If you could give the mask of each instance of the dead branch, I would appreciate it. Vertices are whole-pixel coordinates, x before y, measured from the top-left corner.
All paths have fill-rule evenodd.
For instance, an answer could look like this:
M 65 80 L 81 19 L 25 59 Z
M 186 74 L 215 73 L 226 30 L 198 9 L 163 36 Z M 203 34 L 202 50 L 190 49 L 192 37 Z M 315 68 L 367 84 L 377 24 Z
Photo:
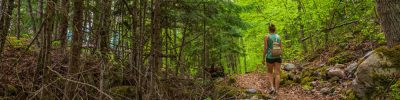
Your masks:
M 67 81 L 83 85 L 85 85 L 97 90 L 98 92 L 106 96 L 111 100 L 114 100 L 110 95 L 104 92 L 95 86 L 94 86 L 90 84 L 74 80 L 63 77 L 62 75 L 48 66 L 47 67 L 48 69 L 53 72 L 62 79 Z

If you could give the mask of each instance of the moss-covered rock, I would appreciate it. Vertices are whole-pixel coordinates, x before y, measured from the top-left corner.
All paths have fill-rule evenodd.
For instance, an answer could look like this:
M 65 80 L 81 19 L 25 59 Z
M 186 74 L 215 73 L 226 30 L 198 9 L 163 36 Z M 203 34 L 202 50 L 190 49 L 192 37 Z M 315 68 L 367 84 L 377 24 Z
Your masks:
M 383 90 L 389 90 L 387 89 L 380 89 L 390 86 L 391 81 L 400 79 L 400 46 L 396 46 L 396 47 L 390 49 L 385 47 L 382 47 L 377 49 L 366 59 L 359 65 L 355 74 L 356 78 L 353 81 L 353 86 L 354 94 L 358 97 L 360 98 L 373 99 L 375 95 L 378 92 L 386 93 L 388 91 L 380 91 Z
M 389 62 L 390 60 L 393 65 L 390 66 L 389 64 L 387 67 L 400 67 L 400 45 L 397 46 L 393 47 L 394 48 L 381 47 L 375 50 L 375 51 L 379 53 L 383 53 L 384 56 L 388 58 Z
M 234 97 L 243 96 L 241 95 L 245 94 L 246 91 L 242 89 L 226 85 L 216 85 L 215 87 L 216 97 L 222 97 L 220 96 L 230 97 Z

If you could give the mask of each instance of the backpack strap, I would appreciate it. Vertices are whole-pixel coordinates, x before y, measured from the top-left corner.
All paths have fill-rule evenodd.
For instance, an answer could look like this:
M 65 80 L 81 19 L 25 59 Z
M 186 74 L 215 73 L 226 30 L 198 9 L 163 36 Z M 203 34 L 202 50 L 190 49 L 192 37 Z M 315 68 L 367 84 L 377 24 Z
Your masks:
M 280 38 L 279 35 L 275 34 L 276 38 L 275 37 L 276 41 L 277 42 L 278 42 L 278 38 Z

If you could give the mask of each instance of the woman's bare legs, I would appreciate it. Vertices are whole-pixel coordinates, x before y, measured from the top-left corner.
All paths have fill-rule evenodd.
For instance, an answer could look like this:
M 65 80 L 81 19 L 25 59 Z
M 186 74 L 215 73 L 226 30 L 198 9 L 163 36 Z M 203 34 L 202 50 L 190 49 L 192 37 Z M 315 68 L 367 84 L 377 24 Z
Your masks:
M 275 67 L 274 65 L 274 76 L 275 80 L 274 78 L 275 83 L 274 86 L 276 87 L 274 87 L 277 91 L 279 89 L 280 81 L 280 69 L 281 63 L 274 63 Z
M 274 75 L 273 77 L 274 64 L 268 63 L 267 64 L 268 71 L 267 76 L 271 86 L 271 88 L 274 88 L 274 77 L 273 79 Z

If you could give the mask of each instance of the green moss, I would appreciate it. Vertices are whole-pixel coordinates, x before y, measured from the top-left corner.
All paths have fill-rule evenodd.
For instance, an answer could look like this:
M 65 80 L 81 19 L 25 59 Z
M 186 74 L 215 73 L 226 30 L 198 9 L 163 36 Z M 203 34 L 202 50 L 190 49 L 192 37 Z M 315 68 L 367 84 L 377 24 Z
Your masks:
M 303 89 L 308 91 L 313 89 L 313 87 L 309 85 L 302 85 L 302 87 Z
M 280 83 L 282 84 L 280 85 L 284 86 L 289 85 L 290 86 L 294 85 L 295 82 L 291 80 L 288 80 Z
M 301 85 L 310 85 L 310 82 L 314 80 L 310 77 L 305 77 L 301 79 Z
M 342 100 L 357 100 L 357 98 L 354 93 L 352 89 L 350 89 L 346 91 L 345 94 L 344 94 L 340 96 L 344 99 Z
M 16 49 L 27 47 L 25 46 L 30 44 L 30 43 L 28 39 L 27 38 L 23 38 L 17 39 L 17 37 L 11 36 L 6 38 L 8 39 L 6 40 L 10 41 L 5 43 L 12 46 L 15 48 L 18 48 Z
M 376 52 L 380 52 L 384 54 L 393 64 L 392 66 L 395 67 L 400 67 L 400 45 L 398 45 L 392 48 L 382 47 L 381 47 L 375 50 Z
M 228 97 L 231 97 L 240 95 L 244 93 L 244 90 L 234 87 L 225 85 L 216 85 L 215 88 L 216 94 L 217 92 L 217 97 L 219 97 L 225 95 Z
M 316 69 L 307 68 L 304 70 L 303 71 L 301 74 L 301 76 L 302 78 L 311 76 L 312 74 L 312 72 Z
M 355 58 L 353 54 L 351 52 L 345 51 L 343 52 L 342 52 L 333 57 L 328 59 L 328 63 L 331 64 L 343 64 L 349 62 L 353 59 Z
M 400 80 L 397 81 L 397 82 L 390 87 L 391 91 L 390 94 L 394 99 L 399 100 L 400 100 Z
M 288 80 L 288 75 L 286 71 L 282 70 L 280 70 L 280 79 L 285 80 L 283 81 Z
M 51 43 L 53 44 L 51 45 L 56 47 L 61 45 L 61 41 L 54 41 Z

